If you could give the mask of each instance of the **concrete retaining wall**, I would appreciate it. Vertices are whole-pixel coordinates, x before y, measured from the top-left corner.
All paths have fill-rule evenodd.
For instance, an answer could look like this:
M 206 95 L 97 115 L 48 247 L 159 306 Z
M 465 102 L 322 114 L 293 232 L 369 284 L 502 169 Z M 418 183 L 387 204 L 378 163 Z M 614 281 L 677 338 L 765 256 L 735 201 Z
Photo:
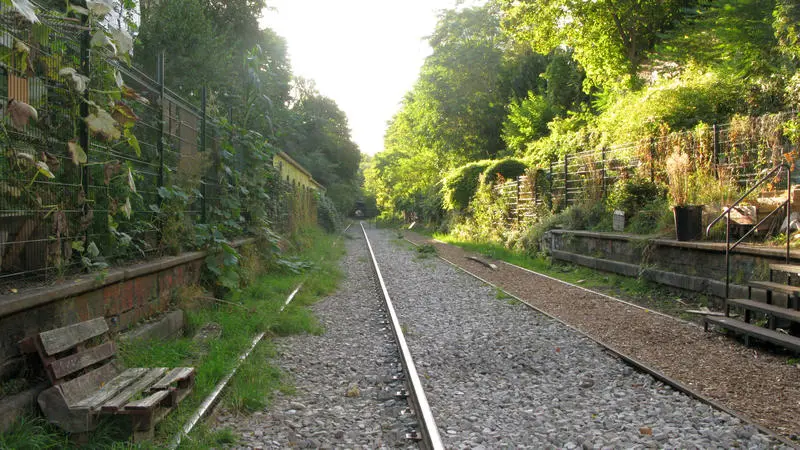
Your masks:
M 665 285 L 691 291 L 703 293 L 722 298 L 725 293 L 725 243 L 695 242 L 685 242 L 623 234 L 564 230 L 551 230 L 546 238 L 546 243 L 554 259 L 565 261 L 605 271 L 634 277 L 638 276 Z M 769 276 L 769 264 L 785 262 L 785 249 L 741 246 L 731 254 L 731 277 L 730 296 L 747 297 L 746 283 L 750 280 L 766 280 Z M 800 259 L 792 255 L 791 262 L 800 264 Z M 760 293 L 754 290 L 754 298 L 760 297 Z

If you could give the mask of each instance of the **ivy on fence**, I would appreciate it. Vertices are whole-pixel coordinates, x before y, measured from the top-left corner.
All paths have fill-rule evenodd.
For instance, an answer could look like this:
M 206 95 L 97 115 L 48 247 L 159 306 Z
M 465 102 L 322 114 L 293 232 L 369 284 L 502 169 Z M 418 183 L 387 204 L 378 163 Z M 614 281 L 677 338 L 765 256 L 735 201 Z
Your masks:
M 238 254 L 229 243 L 232 238 L 248 235 L 274 237 L 273 230 L 287 231 L 316 219 L 316 198 L 311 192 L 298 192 L 281 180 L 272 165 L 273 148 L 262 135 L 207 116 L 205 94 L 199 107 L 169 91 L 162 59 L 154 79 L 129 65 L 133 42 L 127 30 L 136 26 L 125 13 L 115 21 L 106 19 L 111 11 L 104 2 L 87 2 L 88 8 L 70 5 L 65 12 L 28 10 L 4 1 L 0 6 L 0 97 L 5 105 L 5 120 L 0 126 L 0 283 L 6 284 L 24 278 L 54 278 L 81 269 L 102 270 L 115 261 L 178 253 L 184 249 L 211 248 L 208 266 L 228 289 L 239 284 L 229 269 L 238 263 Z

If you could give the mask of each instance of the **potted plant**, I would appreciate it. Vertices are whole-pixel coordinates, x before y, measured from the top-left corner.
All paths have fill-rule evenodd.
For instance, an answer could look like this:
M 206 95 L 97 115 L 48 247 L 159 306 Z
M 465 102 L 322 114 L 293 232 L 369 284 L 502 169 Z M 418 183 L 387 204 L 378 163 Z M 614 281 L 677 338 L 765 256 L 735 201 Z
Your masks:
M 697 193 L 693 180 L 692 164 L 689 155 L 677 148 L 666 160 L 666 168 L 668 180 L 668 191 L 674 215 L 677 241 L 687 241 L 699 239 L 702 234 L 702 216 L 703 206 L 695 204 Z

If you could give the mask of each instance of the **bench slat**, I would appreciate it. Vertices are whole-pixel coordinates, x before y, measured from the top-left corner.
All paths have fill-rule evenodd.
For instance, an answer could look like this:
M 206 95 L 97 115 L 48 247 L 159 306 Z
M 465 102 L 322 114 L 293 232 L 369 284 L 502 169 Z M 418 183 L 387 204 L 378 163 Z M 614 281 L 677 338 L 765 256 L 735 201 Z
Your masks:
M 168 390 L 155 391 L 155 392 L 149 396 L 143 399 L 137 401 L 131 402 L 125 405 L 125 410 L 145 410 L 150 409 L 156 406 L 167 397 L 171 395 L 171 392 Z
M 101 409 L 108 412 L 113 412 L 118 410 L 124 406 L 132 397 L 140 393 L 151 386 L 157 380 L 163 376 L 167 369 L 163 368 L 143 369 L 147 372 L 143 374 L 131 384 L 126 387 L 111 399 L 103 402 Z
M 91 390 L 84 392 L 83 400 L 80 401 L 73 406 L 75 408 L 88 408 L 95 409 L 105 401 L 113 397 L 123 389 L 135 381 L 149 370 L 145 368 L 132 368 L 126 370 L 104 385 L 98 390 Z
M 152 389 L 159 390 L 168 388 L 171 384 L 175 382 L 180 381 L 190 376 L 194 372 L 194 368 L 190 367 L 181 367 L 173 369 L 168 373 L 160 380 L 155 383 L 152 387 Z
M 100 317 L 95 319 L 40 333 L 39 336 L 44 350 L 48 357 L 73 347 L 82 342 L 105 333 L 109 330 L 104 318 Z
M 111 362 L 101 367 L 57 386 L 61 392 L 67 405 L 72 408 L 77 404 L 87 397 L 88 394 L 97 391 L 105 383 L 117 376 L 119 371 L 114 362 Z
M 57 360 L 50 364 L 49 369 L 54 379 L 59 379 L 92 365 L 114 356 L 116 349 L 113 342 L 109 341 L 85 351 L 68 356 Z

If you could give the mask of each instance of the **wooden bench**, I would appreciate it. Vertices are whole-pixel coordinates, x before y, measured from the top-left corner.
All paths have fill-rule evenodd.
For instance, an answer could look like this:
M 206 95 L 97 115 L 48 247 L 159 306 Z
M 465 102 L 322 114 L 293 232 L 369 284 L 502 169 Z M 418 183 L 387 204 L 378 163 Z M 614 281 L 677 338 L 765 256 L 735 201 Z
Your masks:
M 68 432 L 77 434 L 80 439 L 96 427 L 100 416 L 104 414 L 130 415 L 134 441 L 152 439 L 154 425 L 189 394 L 194 384 L 195 369 L 190 367 L 183 367 L 170 370 L 166 368 L 131 368 L 123 370 L 116 358 L 116 346 L 108 335 L 109 329 L 103 317 L 40 333 L 21 342 L 22 350 L 29 353 L 37 353 L 53 386 L 41 393 L 38 398 L 38 403 L 48 420 Z

